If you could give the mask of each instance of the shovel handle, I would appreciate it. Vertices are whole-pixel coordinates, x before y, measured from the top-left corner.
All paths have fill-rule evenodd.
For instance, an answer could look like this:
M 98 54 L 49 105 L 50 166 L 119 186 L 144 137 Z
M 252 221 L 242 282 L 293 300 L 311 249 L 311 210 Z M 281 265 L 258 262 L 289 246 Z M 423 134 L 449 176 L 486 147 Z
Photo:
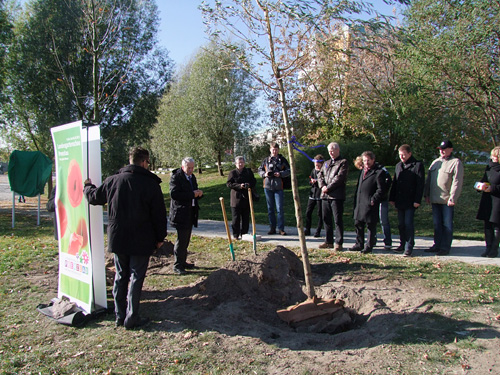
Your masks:
M 224 202 L 224 198 L 222 197 L 219 198 L 221 205 L 224 221 L 227 235 L 229 244 L 229 247 L 232 257 L 233 262 L 235 259 L 234 251 L 232 241 L 229 227 L 226 212 Z
M 252 192 L 251 188 L 248 189 L 248 194 L 250 209 L 252 223 L 253 239 L 253 250 L 255 255 L 257 255 L 256 244 L 256 225 L 255 220 L 253 203 Z

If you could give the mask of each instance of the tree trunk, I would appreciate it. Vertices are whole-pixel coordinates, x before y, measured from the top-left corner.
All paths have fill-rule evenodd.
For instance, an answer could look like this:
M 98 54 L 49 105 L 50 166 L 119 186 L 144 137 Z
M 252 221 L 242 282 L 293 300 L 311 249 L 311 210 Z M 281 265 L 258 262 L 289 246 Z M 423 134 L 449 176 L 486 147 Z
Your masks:
M 222 165 L 222 160 L 220 152 L 219 152 L 217 156 L 217 163 L 219 174 L 220 176 L 224 176 Z
M 312 279 L 311 267 L 309 262 L 308 253 L 303 226 L 302 213 L 295 164 L 293 149 L 290 141 L 291 139 L 291 128 L 289 123 L 284 84 L 278 69 L 276 78 L 279 89 L 279 98 L 282 108 L 283 119 L 285 127 L 288 151 L 289 153 L 289 161 L 291 172 L 292 191 L 294 202 L 296 222 L 297 226 L 300 244 L 303 265 L 306 285 L 306 290 L 307 296 L 311 299 L 316 296 Z

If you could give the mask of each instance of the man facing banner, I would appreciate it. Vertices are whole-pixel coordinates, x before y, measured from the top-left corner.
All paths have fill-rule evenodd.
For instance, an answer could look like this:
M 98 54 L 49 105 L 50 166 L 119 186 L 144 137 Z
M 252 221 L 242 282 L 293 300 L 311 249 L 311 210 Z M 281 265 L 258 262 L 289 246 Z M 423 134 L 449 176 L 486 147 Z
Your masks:
M 139 317 L 139 305 L 141 292 L 150 257 L 155 248 L 160 248 L 167 233 L 166 210 L 162 192 L 160 187 L 161 179 L 149 171 L 149 152 L 143 148 L 137 147 L 130 152 L 130 165 L 123 168 L 115 175 L 108 177 L 100 187 L 93 185 L 90 179 L 85 181 L 84 191 L 89 203 L 93 205 L 103 205 L 108 203 L 108 250 L 114 254 L 114 258 L 116 271 L 113 290 L 113 295 L 115 304 L 116 326 L 123 326 L 127 329 L 138 327 L 145 324 L 149 320 Z

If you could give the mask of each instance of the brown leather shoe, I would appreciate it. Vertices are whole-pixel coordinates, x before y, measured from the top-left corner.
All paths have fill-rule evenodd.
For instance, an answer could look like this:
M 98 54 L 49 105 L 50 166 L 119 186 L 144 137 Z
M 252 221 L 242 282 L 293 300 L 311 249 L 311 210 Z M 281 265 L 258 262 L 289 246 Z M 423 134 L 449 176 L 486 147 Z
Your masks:
M 319 246 L 320 249 L 329 249 L 334 247 L 335 246 L 331 243 L 326 243 L 326 242 L 320 245 Z
M 343 248 L 341 244 L 339 244 L 335 243 L 334 246 L 334 251 L 339 251 L 339 252 L 343 251 Z

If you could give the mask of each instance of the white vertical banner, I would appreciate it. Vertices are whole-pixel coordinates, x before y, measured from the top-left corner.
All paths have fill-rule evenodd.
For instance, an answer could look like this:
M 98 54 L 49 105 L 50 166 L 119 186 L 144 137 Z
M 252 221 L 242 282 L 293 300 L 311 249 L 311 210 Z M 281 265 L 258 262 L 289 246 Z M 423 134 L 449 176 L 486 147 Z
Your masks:
M 94 304 L 93 309 L 107 308 L 106 287 L 105 260 L 103 214 L 103 207 L 90 205 L 88 203 L 86 197 L 84 197 L 85 204 L 90 215 L 88 223 L 90 228 L 90 242 L 92 258 L 93 292 Z M 100 186 L 102 182 L 101 161 L 101 138 L 99 125 L 90 127 L 82 128 L 82 132 L 83 164 L 86 171 L 88 162 L 88 176 L 96 186 Z
M 98 308 L 107 307 L 106 294 L 103 241 L 102 207 L 99 215 L 93 215 L 96 223 L 90 222 L 88 205 L 83 193 L 83 182 L 87 177 L 87 129 L 82 129 L 82 121 L 59 126 L 51 129 L 54 146 L 56 167 L 56 197 L 55 197 L 59 243 L 59 279 L 58 298 L 67 297 L 85 311 L 90 312 Z M 89 163 L 89 173 L 95 174 L 96 182 L 101 180 L 99 130 L 97 126 L 97 130 L 89 131 L 89 155 L 92 159 Z M 89 223 L 92 231 L 89 237 Z

